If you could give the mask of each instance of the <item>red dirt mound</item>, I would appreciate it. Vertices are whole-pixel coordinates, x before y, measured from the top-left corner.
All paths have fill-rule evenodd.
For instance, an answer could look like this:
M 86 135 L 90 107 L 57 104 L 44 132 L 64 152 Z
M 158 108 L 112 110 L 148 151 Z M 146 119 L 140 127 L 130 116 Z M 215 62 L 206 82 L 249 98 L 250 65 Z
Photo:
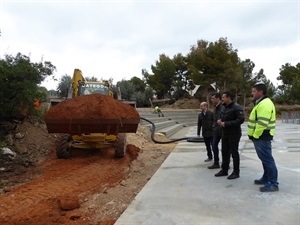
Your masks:
M 49 109 L 45 116 L 45 119 L 57 118 L 62 119 L 71 119 L 69 118 L 78 119 L 138 119 L 140 118 L 139 114 L 136 109 L 129 105 L 114 99 L 113 97 L 100 94 L 93 94 L 89 95 L 80 96 L 64 101 L 53 107 Z
M 135 108 L 112 98 L 113 97 L 98 94 L 79 96 L 69 100 L 64 101 L 53 107 L 46 113 L 44 119 L 47 125 L 48 133 L 67 133 L 71 134 L 94 133 L 105 133 L 109 134 L 128 133 L 135 133 L 140 120 L 139 114 Z

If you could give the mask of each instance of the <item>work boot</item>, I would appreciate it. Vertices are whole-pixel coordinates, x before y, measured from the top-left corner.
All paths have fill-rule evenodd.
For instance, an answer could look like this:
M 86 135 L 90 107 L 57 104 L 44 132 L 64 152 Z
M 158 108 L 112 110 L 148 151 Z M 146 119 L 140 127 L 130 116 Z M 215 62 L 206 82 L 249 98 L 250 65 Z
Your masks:
M 233 171 L 231 175 L 226 178 L 228 179 L 234 179 L 239 178 L 239 174 Z
M 217 174 L 215 174 L 216 177 L 225 176 L 229 175 L 228 174 L 228 172 L 221 169 Z
M 212 164 L 214 165 L 208 166 L 208 169 L 215 169 L 220 168 L 220 165 L 217 163 Z
M 279 191 L 278 185 L 275 185 L 269 182 L 268 182 L 262 187 L 260 187 L 260 191 L 263 192 L 270 192 Z

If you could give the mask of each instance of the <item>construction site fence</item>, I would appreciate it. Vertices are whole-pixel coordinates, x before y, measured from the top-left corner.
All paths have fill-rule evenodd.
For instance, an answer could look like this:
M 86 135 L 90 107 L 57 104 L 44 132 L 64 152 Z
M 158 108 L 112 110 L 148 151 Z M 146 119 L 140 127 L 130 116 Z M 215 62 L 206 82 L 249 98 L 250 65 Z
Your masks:
M 291 123 L 300 124 L 300 112 L 281 112 L 282 122 L 285 123 Z

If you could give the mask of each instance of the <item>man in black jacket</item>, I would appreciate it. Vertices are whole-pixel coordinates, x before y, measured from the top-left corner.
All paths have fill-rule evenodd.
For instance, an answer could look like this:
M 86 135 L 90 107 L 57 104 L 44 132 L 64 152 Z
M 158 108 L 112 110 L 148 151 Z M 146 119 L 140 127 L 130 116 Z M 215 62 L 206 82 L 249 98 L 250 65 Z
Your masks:
M 222 99 L 224 106 L 221 111 L 221 118 L 217 122 L 222 128 L 222 169 L 215 175 L 216 177 L 223 176 L 227 176 L 229 167 L 230 159 L 230 153 L 233 160 L 233 171 L 231 175 L 226 178 L 230 179 L 234 179 L 239 178 L 240 170 L 240 160 L 238 148 L 240 139 L 242 134 L 241 129 L 241 125 L 245 119 L 243 110 L 241 106 L 234 102 L 235 94 L 229 91 L 223 92 Z
M 208 158 L 204 161 L 207 162 L 212 161 L 213 156 L 212 155 L 212 151 L 211 147 L 213 139 L 213 128 L 212 130 L 213 124 L 213 112 L 212 112 L 208 110 L 208 105 L 206 102 L 202 102 L 200 105 L 201 112 L 198 116 L 197 136 L 200 137 L 200 132 L 202 127 L 202 136 L 203 136 L 206 147 L 207 153 Z
M 212 102 L 214 105 L 214 112 L 213 110 L 214 116 L 213 133 L 213 137 L 212 148 L 214 157 L 214 163 L 210 166 L 208 166 L 208 169 L 215 169 L 220 168 L 219 159 L 219 148 L 218 146 L 222 136 L 222 128 L 217 122 L 220 118 L 222 105 L 221 96 L 221 94 L 219 93 L 214 93 L 211 98 Z

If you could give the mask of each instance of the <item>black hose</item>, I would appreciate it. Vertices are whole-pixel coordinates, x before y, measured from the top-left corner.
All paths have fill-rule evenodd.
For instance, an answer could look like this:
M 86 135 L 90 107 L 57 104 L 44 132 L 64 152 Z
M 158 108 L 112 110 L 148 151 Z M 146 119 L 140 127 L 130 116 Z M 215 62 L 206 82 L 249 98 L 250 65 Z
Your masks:
M 184 140 L 187 140 L 187 142 L 204 142 L 204 139 L 199 137 L 187 137 L 175 139 L 173 139 L 169 141 L 163 141 L 165 142 L 155 140 L 154 135 L 155 137 L 155 124 L 151 121 L 145 118 L 139 118 L 148 122 L 152 125 L 151 138 L 154 143 L 163 144 L 167 144 L 176 142 Z

